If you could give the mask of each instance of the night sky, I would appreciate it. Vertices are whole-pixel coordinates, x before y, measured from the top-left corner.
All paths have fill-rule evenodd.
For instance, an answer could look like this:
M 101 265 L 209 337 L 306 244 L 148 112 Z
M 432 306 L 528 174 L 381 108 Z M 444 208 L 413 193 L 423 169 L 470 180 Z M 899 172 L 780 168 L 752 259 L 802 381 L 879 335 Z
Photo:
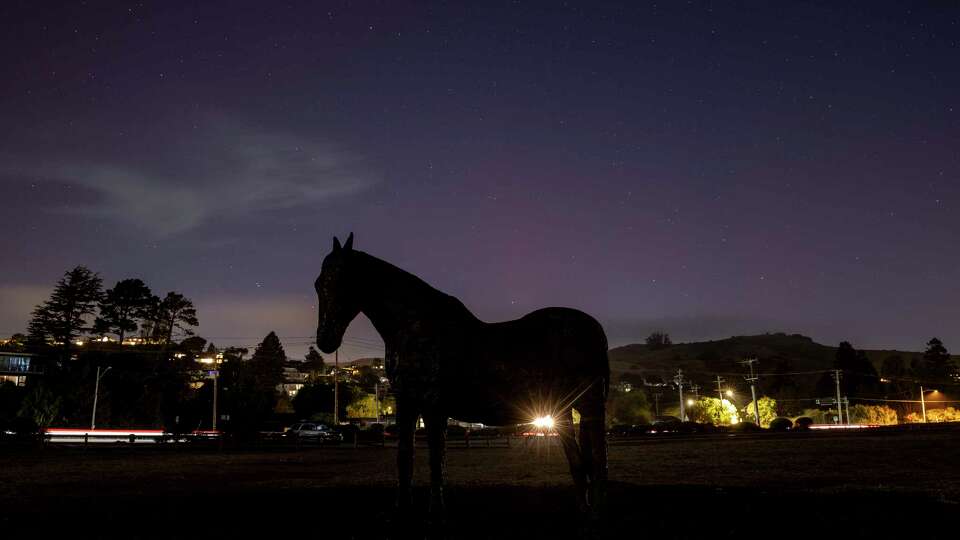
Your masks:
M 0 195 L 3 205 L 0 335 L 24 330 L 32 306 L 42 301 L 64 271 L 80 263 L 100 272 L 108 286 L 125 277 L 141 277 L 159 294 L 175 289 L 196 301 L 201 334 L 219 345 L 255 345 L 271 329 L 283 336 L 289 356 L 301 358 L 316 327 L 314 280 L 333 237 L 355 231 L 357 248 L 390 261 L 458 297 L 484 320 L 510 319 L 542 306 L 561 305 L 583 309 L 603 321 L 612 345 L 636 342 L 658 328 L 681 342 L 768 331 L 800 332 L 830 345 L 847 338 L 858 347 L 920 350 L 934 334 L 960 351 L 960 249 L 960 10 L 955 3 L 807 2 L 702 3 L 448 2 L 65 2 L 4 1 L 0 6 Z M 347 357 L 376 354 L 379 340 L 366 320 L 357 320 L 348 332 Z

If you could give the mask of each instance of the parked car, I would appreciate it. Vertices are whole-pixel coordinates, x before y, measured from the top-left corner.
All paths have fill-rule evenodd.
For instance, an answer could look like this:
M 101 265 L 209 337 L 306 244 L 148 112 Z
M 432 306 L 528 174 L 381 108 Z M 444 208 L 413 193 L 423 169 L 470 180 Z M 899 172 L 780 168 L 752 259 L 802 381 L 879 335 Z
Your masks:
M 343 436 L 329 427 L 323 424 L 306 422 L 307 423 L 297 423 L 285 430 L 284 436 L 295 439 L 306 441 L 321 443 L 339 443 L 343 441 Z

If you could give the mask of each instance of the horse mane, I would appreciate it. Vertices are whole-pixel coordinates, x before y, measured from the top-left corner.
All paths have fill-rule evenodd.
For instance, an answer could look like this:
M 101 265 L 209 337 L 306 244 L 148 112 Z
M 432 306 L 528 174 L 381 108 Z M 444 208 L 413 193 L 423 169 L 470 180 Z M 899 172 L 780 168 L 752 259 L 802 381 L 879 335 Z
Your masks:
M 413 297 L 422 301 L 426 304 L 431 303 L 441 308 L 461 311 L 463 315 L 473 320 L 479 320 L 459 299 L 435 288 L 419 277 L 388 262 L 362 251 L 353 250 L 353 254 L 363 266 L 365 273 L 373 274 L 384 280 L 383 282 L 390 292 L 399 293 L 406 297 Z

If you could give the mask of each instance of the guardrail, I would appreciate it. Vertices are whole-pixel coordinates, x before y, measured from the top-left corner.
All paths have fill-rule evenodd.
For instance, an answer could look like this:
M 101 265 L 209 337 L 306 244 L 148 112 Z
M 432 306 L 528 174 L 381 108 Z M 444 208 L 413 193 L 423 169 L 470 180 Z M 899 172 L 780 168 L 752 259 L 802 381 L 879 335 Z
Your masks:
M 53 428 L 48 428 L 43 436 L 47 441 L 53 443 L 108 443 L 112 444 L 123 443 L 135 444 L 140 443 L 150 443 L 169 442 L 175 439 L 173 435 L 162 430 L 129 428 L 125 429 L 91 429 Z

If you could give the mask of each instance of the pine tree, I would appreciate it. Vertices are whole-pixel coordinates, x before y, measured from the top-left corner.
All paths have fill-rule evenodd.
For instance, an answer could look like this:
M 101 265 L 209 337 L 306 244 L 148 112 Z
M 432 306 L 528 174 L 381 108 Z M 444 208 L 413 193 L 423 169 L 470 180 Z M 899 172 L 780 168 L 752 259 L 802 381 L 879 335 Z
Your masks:
M 307 367 L 313 376 L 316 376 L 325 373 L 326 369 L 324 360 L 320 353 L 312 346 L 310 346 L 304 360 L 307 362 Z
M 113 288 L 106 291 L 99 305 L 99 313 L 94 326 L 95 331 L 105 333 L 113 333 L 118 336 L 118 340 L 122 343 L 127 332 L 132 332 L 138 330 L 138 322 L 150 316 L 159 301 L 141 279 L 125 279 L 117 283 Z
M 272 330 L 256 348 L 250 362 L 257 387 L 264 390 L 273 389 L 283 382 L 283 368 L 287 358 L 279 338 Z
M 184 336 L 192 336 L 195 332 L 190 328 L 199 325 L 195 308 L 191 300 L 176 292 L 169 292 L 157 305 L 153 316 L 152 337 L 159 342 L 166 345 L 172 342 L 174 331 L 179 330 Z
M 49 299 L 34 309 L 31 320 L 28 325 L 31 344 L 42 345 L 52 341 L 63 346 L 63 360 L 68 359 L 72 343 L 83 333 L 90 330 L 84 326 L 86 318 L 94 313 L 101 296 L 102 281 L 99 275 L 82 266 L 78 266 L 65 273 L 64 277 L 59 281 Z
M 957 368 L 946 348 L 938 338 L 934 337 L 927 344 L 927 348 L 923 356 L 922 377 L 927 378 L 935 382 L 950 382 L 952 377 L 956 375 Z

